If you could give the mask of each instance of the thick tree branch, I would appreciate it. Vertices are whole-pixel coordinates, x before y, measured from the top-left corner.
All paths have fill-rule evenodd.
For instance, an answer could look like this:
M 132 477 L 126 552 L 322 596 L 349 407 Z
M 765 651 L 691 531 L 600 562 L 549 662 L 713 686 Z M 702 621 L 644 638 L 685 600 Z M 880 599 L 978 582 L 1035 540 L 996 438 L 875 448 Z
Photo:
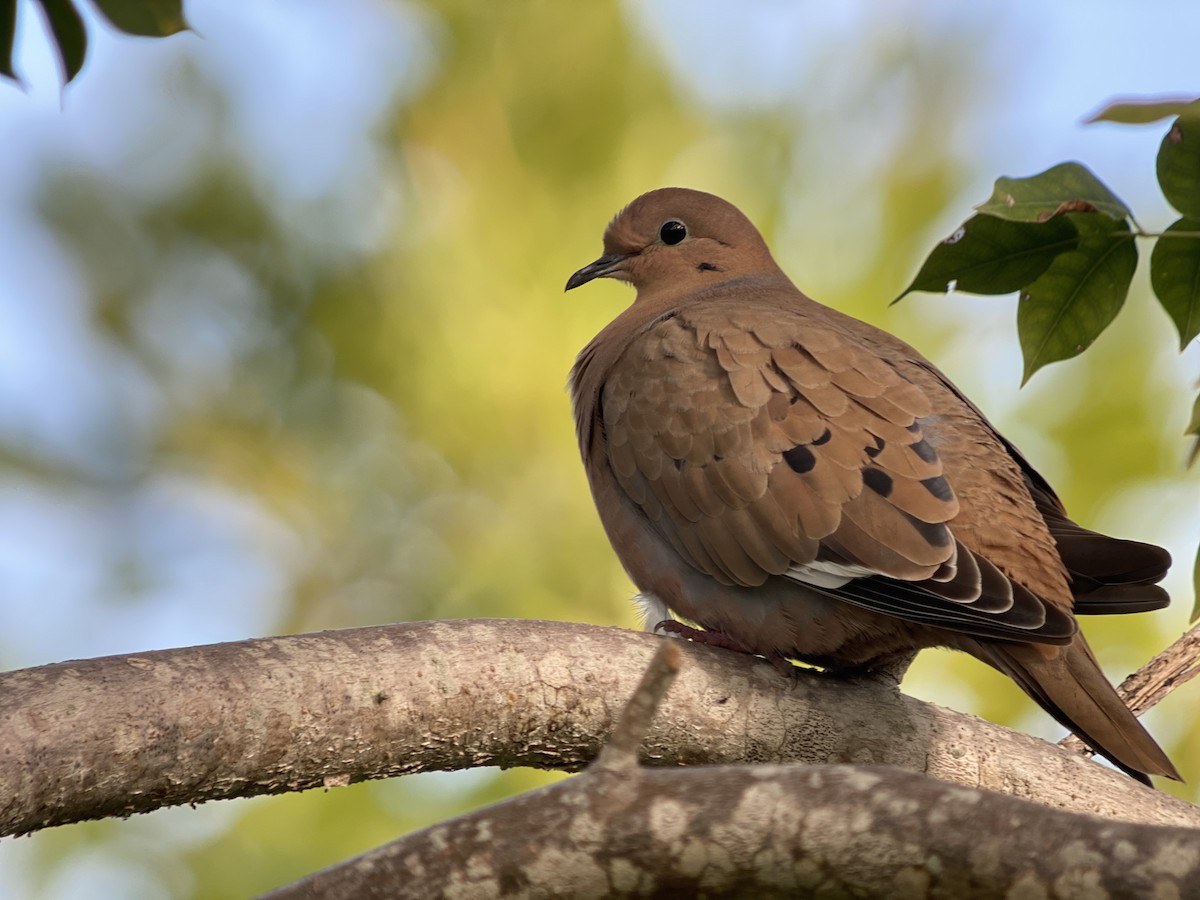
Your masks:
M 420 831 L 267 895 L 275 900 L 298 898 L 526 897 L 683 896 L 963 898 L 1200 896 L 1200 838 L 1194 829 L 1121 823 L 1063 811 L 985 791 L 954 786 L 890 767 L 794 766 L 744 766 L 616 772 L 601 769 Z
M 681 664 L 679 646 L 667 642 L 658 649 L 595 763 L 579 778 L 481 810 L 403 838 L 272 893 L 273 899 L 458 896 L 485 897 L 634 896 L 835 896 L 1003 897 L 1071 893 L 1082 887 L 1114 897 L 1200 890 L 1200 856 L 1185 851 L 1196 842 L 1197 830 L 1124 824 L 1115 829 L 1104 819 L 1058 812 L 989 792 L 956 788 L 894 769 L 858 767 L 720 766 L 650 773 L 637 765 L 637 750 Z
M 298 790 L 421 771 L 491 765 L 578 769 L 594 758 L 662 638 L 620 629 L 527 620 L 464 620 L 397 625 L 240 642 L 57 664 L 0 675 L 0 834 L 18 834 L 53 825 L 214 799 Z M 789 682 L 765 662 L 708 647 L 680 644 L 686 663 L 643 748 L 643 760 L 659 764 L 803 761 L 891 765 L 1107 818 L 1163 824 L 1200 825 L 1200 810 L 1042 741 L 912 699 L 874 680 L 846 681 L 804 674 Z

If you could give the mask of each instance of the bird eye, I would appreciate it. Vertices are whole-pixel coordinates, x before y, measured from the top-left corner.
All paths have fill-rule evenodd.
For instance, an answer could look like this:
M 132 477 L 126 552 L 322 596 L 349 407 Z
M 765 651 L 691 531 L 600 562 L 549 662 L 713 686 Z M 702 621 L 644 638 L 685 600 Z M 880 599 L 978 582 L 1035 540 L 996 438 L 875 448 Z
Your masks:
M 663 243 L 669 245 L 674 245 L 680 243 L 687 235 L 687 229 L 683 222 L 676 219 L 670 219 L 661 226 L 659 236 Z

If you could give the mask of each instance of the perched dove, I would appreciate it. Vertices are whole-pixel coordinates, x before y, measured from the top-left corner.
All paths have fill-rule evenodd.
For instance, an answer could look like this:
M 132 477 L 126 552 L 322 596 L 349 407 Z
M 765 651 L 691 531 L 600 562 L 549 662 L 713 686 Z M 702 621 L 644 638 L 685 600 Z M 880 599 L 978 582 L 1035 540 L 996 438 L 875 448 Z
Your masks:
M 1164 549 L 1091 532 L 1072 522 L 1050 486 L 952 383 L 914 348 L 878 329 L 818 304 L 799 291 L 777 265 L 757 229 L 738 209 L 714 195 L 669 187 L 642 195 L 616 216 L 604 232 L 604 255 L 569 278 L 567 291 L 604 276 L 634 285 L 637 299 L 583 349 L 570 375 L 578 441 L 599 515 L 620 561 L 652 609 L 669 610 L 701 627 L 671 621 L 658 624 L 693 639 L 763 656 L 779 664 L 790 658 L 842 672 L 870 671 L 922 648 L 940 646 L 967 652 L 1009 676 L 1051 715 L 1131 776 L 1149 784 L 1149 774 L 1180 778 L 1175 768 L 1107 682 L 1072 615 L 1138 612 L 1162 608 L 1170 599 L 1157 584 L 1171 563 Z

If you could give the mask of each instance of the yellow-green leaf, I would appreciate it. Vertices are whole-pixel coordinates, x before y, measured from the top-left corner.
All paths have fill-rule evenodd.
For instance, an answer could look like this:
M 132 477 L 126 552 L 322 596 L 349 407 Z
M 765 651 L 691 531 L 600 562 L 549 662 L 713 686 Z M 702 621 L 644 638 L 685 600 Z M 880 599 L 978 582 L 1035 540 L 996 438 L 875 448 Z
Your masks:
M 1184 433 L 1193 437 L 1194 441 L 1186 462 L 1186 466 L 1190 468 L 1195 462 L 1200 453 L 1200 395 L 1198 395 L 1194 403 L 1191 419 Z
M 163 37 L 185 30 L 189 27 L 185 19 L 181 0 L 93 0 L 103 15 L 114 27 L 128 34 L 153 37 Z
M 1180 115 L 1192 108 L 1200 101 L 1193 97 L 1126 98 L 1114 101 L 1084 120 L 1085 125 L 1104 121 L 1135 125 L 1148 124 L 1162 119 Z
M 1049 363 L 1078 355 L 1091 344 L 1116 316 L 1124 302 L 1137 264 L 1137 251 L 1128 225 L 1097 214 L 1070 214 L 1080 234 L 1079 246 L 1056 257 L 1052 264 L 1022 295 L 1018 308 L 1018 332 L 1024 358 L 1023 385 L 1039 369 Z
M 979 294 L 1004 294 L 1019 290 L 1032 282 L 1048 269 L 1057 256 L 1076 247 L 1079 240 L 1078 230 L 1067 218 L 1057 217 L 1043 223 L 1007 221 L 993 216 L 981 215 L 971 218 L 951 236 L 934 248 L 910 285 L 893 303 L 912 291 L 946 292 L 952 284 L 958 290 Z
M 1157 175 L 1161 189 L 1171 205 L 1185 216 L 1200 217 L 1200 115 L 1193 114 L 1177 117 L 1161 143 L 1157 161 Z
M 1184 217 L 1172 224 L 1157 240 L 1152 252 L 1150 274 L 1152 287 L 1161 304 L 1176 325 L 1182 350 L 1200 331 L 1200 219 Z
M 1193 580 L 1194 604 L 1189 621 L 1189 623 L 1193 623 L 1200 618 L 1200 547 L 1198 547 L 1197 554 L 1193 568 Z
M 976 207 L 979 212 L 1009 220 L 1023 222 L 1043 222 L 1057 215 L 1074 212 L 1100 212 L 1114 219 L 1122 220 L 1131 214 L 1128 207 L 1101 181 L 1086 167 L 1076 162 L 1067 162 L 1055 166 L 1039 174 L 1022 178 L 1000 177 L 995 183 L 993 194 L 987 201 Z

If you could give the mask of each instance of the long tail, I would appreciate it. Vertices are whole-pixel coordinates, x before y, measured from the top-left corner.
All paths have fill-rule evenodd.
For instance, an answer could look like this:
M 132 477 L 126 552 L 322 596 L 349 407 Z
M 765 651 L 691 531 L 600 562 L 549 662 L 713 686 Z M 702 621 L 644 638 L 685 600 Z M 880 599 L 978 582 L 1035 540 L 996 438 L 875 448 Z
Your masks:
M 1165 753 L 1126 706 L 1102 672 L 1083 635 L 1079 633 L 1070 644 L 1062 647 L 1050 647 L 979 640 L 975 642 L 979 652 L 973 654 L 1010 677 L 1050 715 L 1125 772 L 1143 783 L 1150 784 L 1149 775 L 1160 775 L 1182 781 L 1180 775 Z

